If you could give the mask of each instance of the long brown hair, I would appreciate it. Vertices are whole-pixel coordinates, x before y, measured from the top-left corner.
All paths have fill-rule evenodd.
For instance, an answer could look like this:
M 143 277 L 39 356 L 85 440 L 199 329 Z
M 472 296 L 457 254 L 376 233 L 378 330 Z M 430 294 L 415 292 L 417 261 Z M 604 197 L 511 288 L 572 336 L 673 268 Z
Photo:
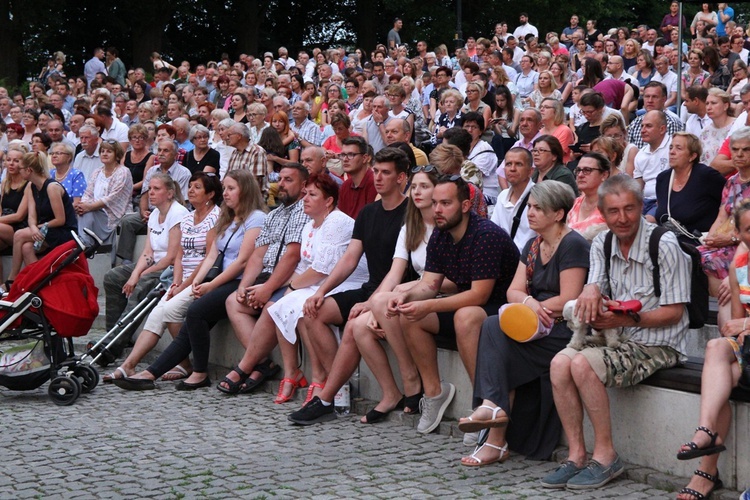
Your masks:
M 257 210 L 266 212 L 266 207 L 262 197 L 260 189 L 254 175 L 250 171 L 241 169 L 227 171 L 225 176 L 233 179 L 237 182 L 239 189 L 239 204 L 236 210 L 229 207 L 223 202 L 220 215 L 215 226 L 216 236 L 219 238 L 235 219 L 243 221 L 253 212 Z
M 410 195 L 408 198 L 405 220 L 406 230 L 406 247 L 409 252 L 415 251 L 424 240 L 426 232 L 426 226 L 420 210 L 414 203 Z M 428 172 L 424 170 L 420 170 L 412 175 L 410 181 L 410 185 L 417 173 L 424 173 L 433 185 L 437 185 L 439 171 L 435 168 Z

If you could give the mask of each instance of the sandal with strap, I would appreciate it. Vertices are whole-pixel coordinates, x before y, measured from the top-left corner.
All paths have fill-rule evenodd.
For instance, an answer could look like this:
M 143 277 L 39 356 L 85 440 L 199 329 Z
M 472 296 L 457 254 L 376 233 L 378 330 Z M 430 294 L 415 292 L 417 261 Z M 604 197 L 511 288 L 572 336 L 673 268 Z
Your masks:
M 283 378 L 280 382 L 278 392 L 274 402 L 276 404 L 283 404 L 293 399 L 297 389 L 307 387 L 308 383 L 303 373 L 300 371 L 295 379 L 287 378 Z M 292 385 L 289 394 L 285 395 L 283 392 L 286 384 Z
M 492 413 L 492 418 L 484 420 L 474 419 L 473 415 L 459 420 L 458 428 L 463 432 L 468 433 L 477 432 L 483 429 L 503 427 L 507 426 L 509 420 L 507 416 L 502 416 L 498 417 L 498 412 L 503 411 L 501 407 L 491 407 L 486 405 L 482 405 L 477 408 L 480 409 L 489 409 Z
M 688 487 L 682 488 L 677 494 L 687 494 L 693 496 L 697 500 L 704 500 L 710 498 L 715 490 L 723 488 L 723 483 L 719 477 L 718 469 L 715 476 L 698 469 L 694 471 L 694 474 L 709 480 L 713 483 L 711 489 L 705 494 Z
M 311 383 L 308 387 L 305 399 L 302 405 L 304 407 L 311 401 L 314 396 L 314 390 L 317 388 L 323 390 L 327 381 L 327 379 L 320 383 L 316 382 Z
M 231 369 L 239 375 L 239 380 L 234 381 L 225 376 L 222 381 L 217 385 L 217 389 L 222 392 L 228 394 L 235 394 L 239 393 L 242 386 L 251 374 L 245 373 L 238 365 Z M 224 385 L 221 384 L 226 384 L 226 388 Z
M 461 464 L 469 467 L 480 467 L 490 465 L 496 463 L 504 463 L 509 457 L 508 444 L 501 447 L 485 442 L 485 443 L 477 447 L 469 457 L 475 461 L 475 463 L 464 462 L 462 459 Z M 480 459 L 477 455 L 485 446 L 501 451 L 498 457 L 487 461 Z
M 699 431 L 705 432 L 711 439 L 710 443 L 701 449 L 695 442 L 687 442 L 682 445 L 686 446 L 690 449 L 677 452 L 677 460 L 687 460 L 719 453 L 727 449 L 723 444 L 717 445 L 716 441 L 719 436 L 718 433 L 713 432 L 703 425 L 696 428 L 696 432 Z
M 280 367 L 276 364 L 272 364 L 272 360 L 269 358 L 264 361 L 256 365 L 251 371 L 258 371 L 261 375 L 258 379 L 248 378 L 244 384 L 239 390 L 239 394 L 246 394 L 254 392 L 257 388 L 267 380 L 275 376 L 280 371 Z
M 420 413 L 419 405 L 423 395 L 421 391 L 416 394 L 410 396 L 406 396 L 402 399 L 397 408 L 404 409 L 404 413 L 408 415 L 414 415 Z M 410 411 L 405 411 L 408 409 Z
M 102 377 L 102 383 L 113 383 L 117 379 L 130 377 L 129 376 L 126 371 L 121 367 L 117 367 L 112 373 L 107 374 Z M 118 373 L 122 375 L 118 377 Z

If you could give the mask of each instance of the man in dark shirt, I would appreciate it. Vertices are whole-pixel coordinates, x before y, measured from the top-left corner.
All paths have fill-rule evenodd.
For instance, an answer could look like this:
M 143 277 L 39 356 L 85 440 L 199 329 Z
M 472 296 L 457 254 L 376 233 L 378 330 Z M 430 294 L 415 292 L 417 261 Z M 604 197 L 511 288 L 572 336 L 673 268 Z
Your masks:
M 343 169 L 347 176 L 340 189 L 338 207 L 344 213 L 355 219 L 364 206 L 374 201 L 377 194 L 374 182 L 373 172 L 370 166 L 372 156 L 365 139 L 359 136 L 352 136 L 342 141 L 342 151 L 339 155 L 342 161 Z
M 399 233 L 404 221 L 407 202 L 403 193 L 407 178 L 409 161 L 405 153 L 399 149 L 387 147 L 376 153 L 373 169 L 375 187 L 381 199 L 364 207 L 356 219 L 351 241 L 341 259 L 313 296 L 307 299 L 304 308 L 305 315 L 298 326 L 308 340 L 306 345 L 328 375 L 324 390 L 300 410 L 289 415 L 288 419 L 296 424 L 308 425 L 329 420 L 335 418 L 333 400 L 336 393 L 356 369 L 360 358 L 348 321 L 369 310 L 367 301 L 376 290 L 389 271 Z M 367 258 L 369 281 L 360 288 L 342 292 L 326 297 L 327 293 L 343 282 L 356 268 L 363 255 Z M 345 325 L 340 347 L 329 324 Z M 313 373 L 314 379 L 321 374 Z
M 441 178 L 433 191 L 433 202 L 435 217 L 435 229 L 428 244 L 425 272 L 418 285 L 390 301 L 388 307 L 389 314 L 398 315 L 410 351 L 422 378 L 424 394 L 418 432 L 426 434 L 433 431 L 439 424 L 455 393 L 455 387 L 449 383 L 440 381 L 434 335 L 455 336 L 461 359 L 473 384 L 479 335 L 482 324 L 489 314 L 495 314 L 500 306 L 506 302 L 506 291 L 512 280 L 518 264 L 519 252 L 509 235 L 489 220 L 481 218 L 471 211 L 468 184 L 457 176 Z M 437 297 L 445 278 L 455 284 L 458 293 L 444 297 Z

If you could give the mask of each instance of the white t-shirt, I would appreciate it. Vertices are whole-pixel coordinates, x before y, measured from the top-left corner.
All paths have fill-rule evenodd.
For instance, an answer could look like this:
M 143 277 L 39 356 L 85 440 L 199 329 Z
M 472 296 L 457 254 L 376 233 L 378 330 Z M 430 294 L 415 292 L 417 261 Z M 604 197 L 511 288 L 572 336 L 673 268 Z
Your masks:
M 177 201 L 173 201 L 165 217 L 164 222 L 159 222 L 160 212 L 157 207 L 150 213 L 148 224 L 150 242 L 153 253 L 153 258 L 156 263 L 166 256 L 169 243 L 169 231 L 176 225 L 180 223 L 183 218 L 189 211 Z
M 643 193 L 645 199 L 655 199 L 656 195 L 655 191 L 656 177 L 663 171 L 669 169 L 669 149 L 671 142 L 671 136 L 666 133 L 663 141 L 657 149 L 652 151 L 650 146 L 647 144 L 637 153 L 634 161 L 635 167 L 633 176 L 635 179 L 642 178 L 644 182 L 644 188 Z
M 434 225 L 430 224 L 426 224 L 426 229 L 423 241 L 420 244 L 411 254 L 412 265 L 420 278 L 423 276 L 426 259 L 426 255 L 427 245 L 434 229 Z M 393 258 L 399 258 L 408 262 L 409 258 L 409 253 L 406 247 L 406 226 L 404 225 L 400 230 L 394 252 Z
M 509 202 L 511 188 L 504 189 L 498 197 L 495 207 L 490 220 L 496 224 L 510 235 L 513 223 L 513 219 L 520 207 L 520 203 L 535 184 L 530 179 L 524 191 L 515 203 Z M 528 206 L 522 211 L 520 222 L 515 236 L 513 239 L 520 252 L 529 240 L 537 234 L 530 228 L 528 220 Z

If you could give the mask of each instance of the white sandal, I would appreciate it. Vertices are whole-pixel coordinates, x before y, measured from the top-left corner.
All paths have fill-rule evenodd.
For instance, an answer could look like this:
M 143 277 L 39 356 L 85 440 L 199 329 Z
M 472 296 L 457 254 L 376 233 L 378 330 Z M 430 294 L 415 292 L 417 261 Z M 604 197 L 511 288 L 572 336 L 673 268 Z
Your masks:
M 485 420 L 475 420 L 470 416 L 459 420 L 458 429 L 465 433 L 477 432 L 483 429 L 490 428 L 498 428 L 507 426 L 510 419 L 506 416 L 497 417 L 498 413 L 503 409 L 500 407 L 492 407 L 485 405 L 481 405 L 476 409 L 489 409 L 492 413 L 492 418 Z
M 500 447 L 487 442 L 477 447 L 473 453 L 468 457 L 475 461 L 475 463 L 468 463 L 462 460 L 461 464 L 465 466 L 474 467 L 480 467 L 490 465 L 496 463 L 503 463 L 509 458 L 508 445 Z M 500 453 L 498 457 L 492 460 L 484 461 L 476 455 L 486 446 L 493 448 L 500 451 Z
M 113 383 L 115 379 L 126 378 L 130 376 L 126 372 L 121 366 L 116 368 L 113 372 L 103 376 L 101 381 L 104 383 Z M 121 373 L 123 377 L 118 377 L 116 373 Z

